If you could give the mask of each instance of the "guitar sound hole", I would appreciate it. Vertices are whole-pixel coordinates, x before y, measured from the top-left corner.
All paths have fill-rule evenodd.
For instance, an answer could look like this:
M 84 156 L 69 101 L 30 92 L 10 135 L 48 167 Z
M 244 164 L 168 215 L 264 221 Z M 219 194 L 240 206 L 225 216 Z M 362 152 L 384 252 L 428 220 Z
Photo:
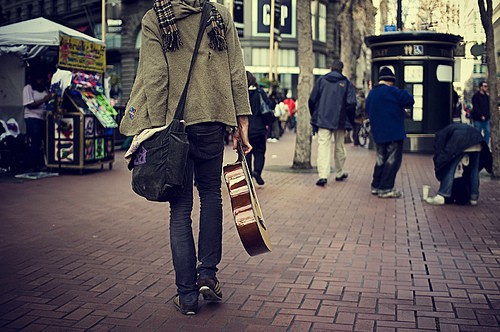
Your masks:
M 265 225 L 263 220 L 260 218 L 258 218 L 258 220 L 263 229 L 267 231 L 267 229 Z

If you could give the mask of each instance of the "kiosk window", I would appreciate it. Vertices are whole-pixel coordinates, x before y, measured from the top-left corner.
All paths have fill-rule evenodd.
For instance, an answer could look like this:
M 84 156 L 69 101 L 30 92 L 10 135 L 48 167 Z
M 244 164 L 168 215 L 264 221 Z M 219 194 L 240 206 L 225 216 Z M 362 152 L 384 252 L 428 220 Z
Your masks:
M 415 103 L 414 104 L 412 117 L 414 121 L 422 121 L 423 119 L 423 85 L 421 84 L 414 84 L 413 87 L 413 95 Z
M 438 65 L 437 68 L 436 72 L 437 80 L 440 82 L 450 82 L 450 84 L 453 80 L 453 75 L 452 66 L 446 65 Z
M 423 81 L 423 66 L 405 66 L 404 69 L 404 79 L 406 83 L 422 83 Z

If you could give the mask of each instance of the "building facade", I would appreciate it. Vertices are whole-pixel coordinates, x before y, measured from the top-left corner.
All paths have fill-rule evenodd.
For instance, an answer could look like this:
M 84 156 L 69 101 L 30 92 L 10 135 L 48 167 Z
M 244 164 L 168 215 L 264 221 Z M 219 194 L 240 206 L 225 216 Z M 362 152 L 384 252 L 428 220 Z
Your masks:
M 267 81 L 271 70 L 277 73 L 280 87 L 284 90 L 291 90 L 296 97 L 299 70 L 298 63 L 298 53 L 296 0 L 280 0 L 281 18 L 280 22 L 281 34 L 277 56 L 277 66 L 270 70 L 270 38 L 269 34 L 270 14 L 270 0 L 252 0 L 248 1 L 228 0 L 212 0 L 228 6 L 233 3 L 233 13 L 239 33 L 245 61 L 248 70 L 254 73 L 261 82 Z M 128 99 L 136 73 L 141 42 L 141 18 L 152 6 L 152 1 L 132 0 L 106 0 L 106 19 L 107 75 L 111 82 L 111 97 L 115 99 L 118 105 L 124 105 Z M 0 26 L 42 16 L 56 22 L 98 38 L 102 37 L 102 0 L 20 0 L 15 2 L 8 0 L 0 0 Z M 340 25 L 337 19 L 340 8 L 340 0 L 311 0 L 314 64 L 314 75 L 320 75 L 326 73 L 333 59 L 340 57 Z M 356 71 L 365 73 L 364 63 Z
M 235 19 L 235 24 L 239 31 L 246 67 L 262 82 L 268 80 L 270 70 L 270 39 L 269 32 L 270 16 L 269 12 L 270 0 L 236 1 L 233 7 L 233 15 Z M 339 26 L 336 20 L 338 13 L 338 1 L 318 0 L 311 0 L 314 53 L 315 60 L 314 74 L 319 75 L 326 73 L 330 64 L 334 58 L 339 57 L 340 37 Z M 144 13 L 152 7 L 149 2 L 129 0 L 122 2 L 123 33 L 122 40 L 121 56 L 122 92 L 124 101 L 129 96 L 137 66 L 141 41 L 141 20 Z M 281 0 L 281 42 L 279 43 L 277 59 L 278 66 L 273 71 L 277 72 L 279 85 L 284 90 L 291 90 L 295 97 L 299 71 L 297 49 L 298 45 L 297 38 L 296 0 Z M 227 0 L 216 1 L 229 7 L 231 2 Z

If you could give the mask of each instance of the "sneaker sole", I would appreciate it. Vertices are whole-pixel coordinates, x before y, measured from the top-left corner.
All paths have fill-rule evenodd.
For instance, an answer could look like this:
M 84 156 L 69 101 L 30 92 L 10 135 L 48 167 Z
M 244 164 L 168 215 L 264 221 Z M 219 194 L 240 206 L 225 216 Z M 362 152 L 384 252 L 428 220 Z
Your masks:
M 384 195 L 379 194 L 378 197 L 381 198 L 401 198 L 402 196 L 402 194 L 396 194 Z
M 183 310 L 180 305 L 179 298 L 177 297 L 175 298 L 174 298 L 173 302 L 175 306 L 182 314 L 187 315 L 195 315 L 196 313 L 196 311 L 188 310 Z
M 199 291 L 203 296 L 204 300 L 209 301 L 215 302 L 219 302 L 222 301 L 222 297 L 217 295 L 214 291 L 207 286 L 201 286 L 199 290 Z

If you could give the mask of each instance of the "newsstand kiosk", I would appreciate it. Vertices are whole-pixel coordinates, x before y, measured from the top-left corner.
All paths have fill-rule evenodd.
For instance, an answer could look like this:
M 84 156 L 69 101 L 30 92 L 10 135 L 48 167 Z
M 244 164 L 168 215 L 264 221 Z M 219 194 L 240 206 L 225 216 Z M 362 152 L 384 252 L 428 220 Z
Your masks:
M 392 69 L 396 77 L 396 86 L 406 90 L 413 95 L 415 102 L 413 109 L 408 111 L 409 116 L 405 121 L 407 136 L 403 146 L 404 151 L 432 153 L 434 149 L 434 133 L 451 123 L 451 116 L 454 63 L 454 51 L 461 37 L 455 35 L 430 32 L 391 32 L 376 36 L 369 36 L 364 40 L 372 52 L 372 80 L 375 85 L 378 81 L 378 73 L 380 68 L 387 66 Z
M 56 108 L 47 115 L 47 150 L 48 168 L 57 168 L 84 169 L 99 166 L 103 168 L 106 163 L 111 170 L 114 159 L 114 129 L 118 126 L 115 120 L 117 113 L 103 93 L 101 82 L 106 63 L 105 56 L 105 46 L 68 36 L 61 36 L 58 65 L 59 69 L 72 69 L 71 85 L 62 92 L 57 86 L 52 86 L 57 96 Z

